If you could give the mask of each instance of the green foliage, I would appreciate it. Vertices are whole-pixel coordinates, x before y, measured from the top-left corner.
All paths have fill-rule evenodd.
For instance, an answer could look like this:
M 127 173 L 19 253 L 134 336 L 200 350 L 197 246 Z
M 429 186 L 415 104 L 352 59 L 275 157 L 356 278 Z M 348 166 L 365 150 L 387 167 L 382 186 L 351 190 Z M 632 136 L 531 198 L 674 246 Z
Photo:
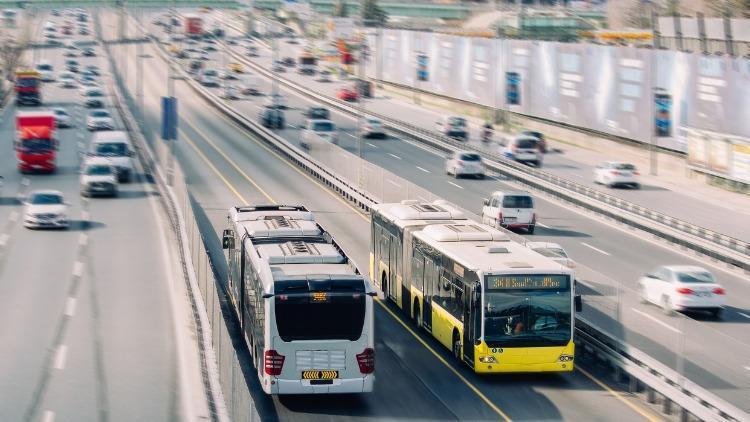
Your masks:
M 386 24 L 388 19 L 388 13 L 377 4 L 377 0 L 363 0 L 362 4 L 361 17 L 366 27 L 367 26 L 382 26 Z

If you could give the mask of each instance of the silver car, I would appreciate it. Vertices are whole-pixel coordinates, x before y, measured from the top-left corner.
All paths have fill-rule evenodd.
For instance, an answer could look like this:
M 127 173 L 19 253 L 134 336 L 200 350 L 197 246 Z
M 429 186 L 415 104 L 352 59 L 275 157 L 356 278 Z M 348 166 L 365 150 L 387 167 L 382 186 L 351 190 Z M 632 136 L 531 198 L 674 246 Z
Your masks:
M 452 175 L 456 178 L 464 176 L 470 176 L 483 179 L 485 175 L 485 172 L 482 159 L 480 155 L 474 152 L 468 151 L 456 151 L 447 156 L 446 165 L 446 174 Z

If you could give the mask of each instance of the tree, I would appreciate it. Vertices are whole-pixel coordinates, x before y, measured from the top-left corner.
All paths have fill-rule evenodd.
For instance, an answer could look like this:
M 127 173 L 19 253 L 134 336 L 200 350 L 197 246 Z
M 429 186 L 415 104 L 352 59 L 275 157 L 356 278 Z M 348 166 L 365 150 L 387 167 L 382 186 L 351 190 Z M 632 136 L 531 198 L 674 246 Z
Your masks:
M 347 17 L 348 13 L 346 1 L 344 0 L 338 0 L 336 4 L 334 5 L 333 16 L 336 17 Z
M 362 7 L 361 16 L 365 26 L 382 26 L 386 24 L 388 19 L 388 13 L 377 4 L 377 0 L 363 0 Z

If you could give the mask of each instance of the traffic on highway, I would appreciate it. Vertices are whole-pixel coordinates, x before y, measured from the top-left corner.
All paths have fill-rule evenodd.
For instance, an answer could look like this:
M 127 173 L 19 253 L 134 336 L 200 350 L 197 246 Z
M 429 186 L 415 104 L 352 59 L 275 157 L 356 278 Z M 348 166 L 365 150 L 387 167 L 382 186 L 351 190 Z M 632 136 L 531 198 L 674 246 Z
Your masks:
M 413 59 L 414 87 L 393 83 L 378 68 L 404 39 L 355 18 L 331 17 L 320 11 L 278 16 L 278 10 L 210 7 L 145 8 L 134 4 L 121 7 L 38 9 L 15 12 L 11 34 L 29 32 L 31 40 L 20 53 L 0 110 L 0 130 L 9 148 L 0 161 L 0 315 L 9 322 L 0 337 L 0 420 L 446 420 L 747 420 L 750 409 L 750 247 L 748 194 L 725 190 L 673 169 L 691 153 L 660 152 L 666 171 L 653 173 L 647 146 L 562 122 L 533 119 L 509 106 L 528 92 L 509 82 L 497 87 L 503 104 L 487 110 L 424 88 L 435 66 L 459 66 L 446 56 L 433 65 L 422 51 Z M 524 64 L 501 62 L 503 83 L 521 77 Z M 447 49 L 466 35 L 445 35 Z M 568 63 L 562 78 L 574 84 Z

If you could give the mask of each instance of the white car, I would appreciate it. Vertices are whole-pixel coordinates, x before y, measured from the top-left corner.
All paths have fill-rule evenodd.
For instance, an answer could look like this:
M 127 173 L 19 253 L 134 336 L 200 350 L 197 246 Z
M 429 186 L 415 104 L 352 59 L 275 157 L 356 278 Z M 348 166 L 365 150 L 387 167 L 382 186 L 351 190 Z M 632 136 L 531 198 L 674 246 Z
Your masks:
M 318 82 L 328 83 L 332 81 L 331 77 L 331 73 L 328 71 L 323 71 L 319 72 L 317 77 L 316 80 Z
M 381 120 L 374 118 L 366 118 L 364 123 L 360 130 L 361 136 L 368 138 L 386 138 L 387 136 L 385 129 Z
M 105 157 L 94 157 L 87 158 L 82 167 L 80 179 L 81 195 L 86 196 L 102 195 L 111 196 L 117 196 L 118 190 L 118 184 L 116 170 L 113 166 L 111 160 Z
M 217 71 L 212 69 L 205 69 L 199 77 L 199 82 L 204 86 L 209 86 L 216 87 L 220 86 L 220 81 L 219 76 Z
M 114 120 L 110 113 L 106 110 L 102 109 L 95 109 L 90 112 L 87 117 L 87 127 L 89 131 L 102 130 L 114 130 Z
M 116 171 L 117 178 L 118 182 L 130 183 L 135 176 L 135 169 L 133 161 L 134 151 L 126 131 L 107 131 L 94 134 L 91 142 L 90 151 L 88 155 L 92 157 L 99 157 L 104 158 L 109 161 Z
M 474 152 L 468 151 L 458 151 L 448 154 L 446 161 L 446 174 L 452 175 L 456 178 L 464 176 L 470 176 L 483 179 L 485 175 L 485 172 L 482 159 L 480 155 Z
M 68 128 L 72 126 L 72 118 L 70 114 L 64 108 L 56 107 L 52 109 L 55 116 L 56 127 L 61 128 Z
M 58 84 L 63 88 L 74 88 L 78 87 L 78 83 L 75 76 L 72 72 L 67 71 L 61 72 L 58 76 Z
M 575 268 L 576 264 L 567 254 L 566 252 L 559 244 L 550 242 L 527 242 L 525 246 L 544 256 L 549 258 L 558 263 L 569 268 Z
M 37 72 L 39 72 L 42 82 L 54 82 L 56 78 L 55 79 L 54 66 L 50 62 L 46 61 L 41 61 L 36 67 Z
M 271 94 L 266 97 L 264 102 L 264 106 L 268 107 L 279 108 L 283 109 L 287 108 L 287 101 L 286 97 L 281 94 Z
M 597 166 L 594 171 L 594 183 L 605 185 L 609 187 L 622 186 L 629 186 L 635 189 L 640 189 L 639 175 L 640 175 L 635 165 L 627 163 L 614 161 L 607 161 Z
M 25 208 L 24 210 L 23 225 L 27 228 L 67 228 L 69 224 L 67 213 L 68 206 L 61 192 L 52 190 L 37 190 L 30 193 L 24 203 Z
M 237 86 L 229 85 L 225 85 L 222 92 L 221 96 L 223 99 L 232 100 L 236 100 L 241 99 L 240 90 Z
M 640 299 L 642 303 L 651 303 L 661 306 L 665 314 L 670 315 L 677 311 L 708 311 L 716 317 L 720 317 L 726 302 L 726 292 L 709 271 L 701 267 L 677 265 L 673 266 L 661 266 L 653 270 L 638 280 Z
M 490 198 L 485 198 L 482 213 L 482 222 L 493 227 L 502 227 L 510 230 L 525 229 L 529 235 L 534 233 L 536 223 L 535 202 L 531 193 L 520 191 L 494 191 Z
M 317 141 L 322 141 L 334 144 L 338 143 L 337 129 L 335 123 L 329 120 L 323 119 L 307 119 L 304 126 L 302 127 L 301 146 L 308 148 Z
M 536 167 L 541 167 L 543 160 L 543 155 L 541 151 L 540 142 L 539 138 L 532 136 L 524 135 L 520 135 L 500 143 L 499 153 L 506 157 L 517 162 L 528 164 L 532 164 Z

